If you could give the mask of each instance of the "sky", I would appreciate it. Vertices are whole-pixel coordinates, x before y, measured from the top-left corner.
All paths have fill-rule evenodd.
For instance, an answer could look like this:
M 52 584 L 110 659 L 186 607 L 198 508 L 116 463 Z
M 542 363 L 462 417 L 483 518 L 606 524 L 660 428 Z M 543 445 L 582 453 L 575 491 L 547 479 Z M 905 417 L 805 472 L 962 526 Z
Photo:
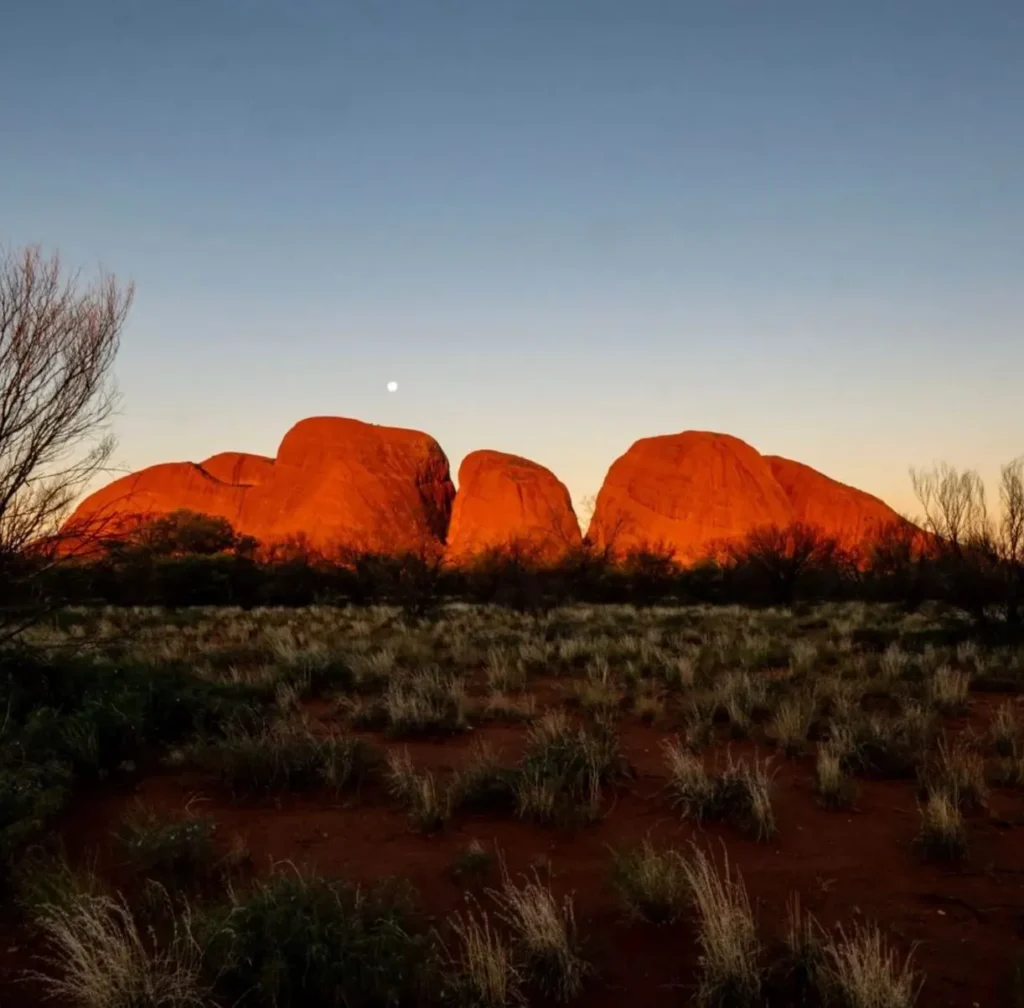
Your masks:
M 337 415 L 427 431 L 441 443 L 453 466 L 477 447 L 513 452 L 549 466 L 578 500 L 597 492 L 608 466 L 638 438 L 690 429 L 730 432 L 765 452 L 797 459 L 914 513 L 908 468 L 940 461 L 977 468 L 993 485 L 1000 465 L 1024 451 L 1024 2 L 986 0 L 805 0 L 401 0 L 0 0 L 0 244 L 41 244 L 89 274 L 104 266 L 137 286 L 119 357 L 118 465 L 130 469 L 232 449 L 272 455 L 288 426 L 306 415 Z

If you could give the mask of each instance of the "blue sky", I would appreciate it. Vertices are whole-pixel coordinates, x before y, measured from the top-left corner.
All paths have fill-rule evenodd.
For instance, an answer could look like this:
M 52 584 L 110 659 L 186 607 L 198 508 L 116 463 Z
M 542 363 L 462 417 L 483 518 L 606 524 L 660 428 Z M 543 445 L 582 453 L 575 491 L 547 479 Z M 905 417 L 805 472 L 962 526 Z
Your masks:
M 234 449 L 272 454 L 285 429 L 302 416 L 330 413 L 429 431 L 454 464 L 476 447 L 513 451 L 550 466 L 578 499 L 597 490 L 608 466 L 635 438 L 693 428 L 726 431 L 911 508 L 907 466 L 943 459 L 995 476 L 999 463 L 1024 452 L 1024 11 L 1020 0 L 863 0 L 859 3 L 613 0 L 375 0 L 174 0 L 7 0 L 0 43 L 0 242 L 41 243 L 89 270 L 101 264 L 137 283 L 137 298 L 118 361 L 120 462 L 129 468 Z

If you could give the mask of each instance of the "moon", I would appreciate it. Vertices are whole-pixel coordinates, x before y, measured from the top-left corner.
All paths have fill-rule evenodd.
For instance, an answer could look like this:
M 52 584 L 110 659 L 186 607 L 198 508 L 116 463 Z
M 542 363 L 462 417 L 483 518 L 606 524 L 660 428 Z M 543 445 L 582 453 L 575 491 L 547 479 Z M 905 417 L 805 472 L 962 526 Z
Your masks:
M 389 381 L 386 387 L 388 391 L 392 393 L 397 391 L 398 387 L 398 383 L 395 381 Z

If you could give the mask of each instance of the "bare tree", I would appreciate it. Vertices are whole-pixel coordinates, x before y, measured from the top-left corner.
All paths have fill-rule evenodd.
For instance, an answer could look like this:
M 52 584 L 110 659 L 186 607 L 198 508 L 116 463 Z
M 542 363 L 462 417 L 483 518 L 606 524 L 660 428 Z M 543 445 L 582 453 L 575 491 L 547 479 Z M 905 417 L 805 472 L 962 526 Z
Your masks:
M 911 470 L 913 488 L 925 512 L 924 527 L 935 536 L 931 552 L 945 578 L 945 593 L 950 600 L 973 615 L 978 623 L 985 623 L 993 612 L 1003 611 L 1008 623 L 1019 623 L 1021 595 L 1024 584 L 1024 462 L 1023 458 L 1003 465 L 999 489 L 1001 514 L 998 523 L 991 521 L 987 511 L 984 485 L 976 472 L 970 470 L 962 472 L 944 464 L 924 472 Z
M 961 472 L 945 463 L 928 470 L 910 469 L 913 489 L 924 511 L 924 528 L 958 553 L 963 549 L 988 537 L 991 531 L 984 484 L 978 474 L 971 469 Z
M 1013 624 L 1019 623 L 1021 599 L 1024 594 L 1024 456 L 1003 466 L 1001 471 L 1000 498 L 1002 513 L 999 538 L 999 550 L 1007 575 L 1007 621 Z
M 105 466 L 115 446 L 107 425 L 117 401 L 111 373 L 123 326 L 133 298 L 133 286 L 120 286 L 115 277 L 103 273 L 94 285 L 82 287 L 78 273 L 66 273 L 57 254 L 46 258 L 37 247 L 0 252 L 0 579 L 8 578 L 27 550 L 53 544 L 71 507 L 90 479 Z

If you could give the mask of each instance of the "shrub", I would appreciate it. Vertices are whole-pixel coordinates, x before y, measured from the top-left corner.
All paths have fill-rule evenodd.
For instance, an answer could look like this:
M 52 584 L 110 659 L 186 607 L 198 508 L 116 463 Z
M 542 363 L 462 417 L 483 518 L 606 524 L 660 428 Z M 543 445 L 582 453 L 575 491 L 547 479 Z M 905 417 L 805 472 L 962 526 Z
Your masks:
M 230 905 L 206 920 L 210 939 L 206 958 L 218 976 L 217 991 L 235 1005 L 271 1008 L 301 1008 L 342 1004 L 360 1008 L 390 1008 L 398 1004 L 425 1004 L 436 978 L 436 962 L 431 942 L 414 928 L 412 908 L 408 892 L 388 882 L 366 891 L 344 883 L 297 872 L 277 874 L 243 894 L 233 894 Z
M 216 870 L 216 854 L 214 844 L 215 823 L 211 819 L 188 814 L 171 819 L 159 817 L 154 810 L 139 806 L 125 817 L 118 835 L 119 846 L 122 854 L 135 870 L 147 877 L 171 883 L 190 884 L 208 879 Z

